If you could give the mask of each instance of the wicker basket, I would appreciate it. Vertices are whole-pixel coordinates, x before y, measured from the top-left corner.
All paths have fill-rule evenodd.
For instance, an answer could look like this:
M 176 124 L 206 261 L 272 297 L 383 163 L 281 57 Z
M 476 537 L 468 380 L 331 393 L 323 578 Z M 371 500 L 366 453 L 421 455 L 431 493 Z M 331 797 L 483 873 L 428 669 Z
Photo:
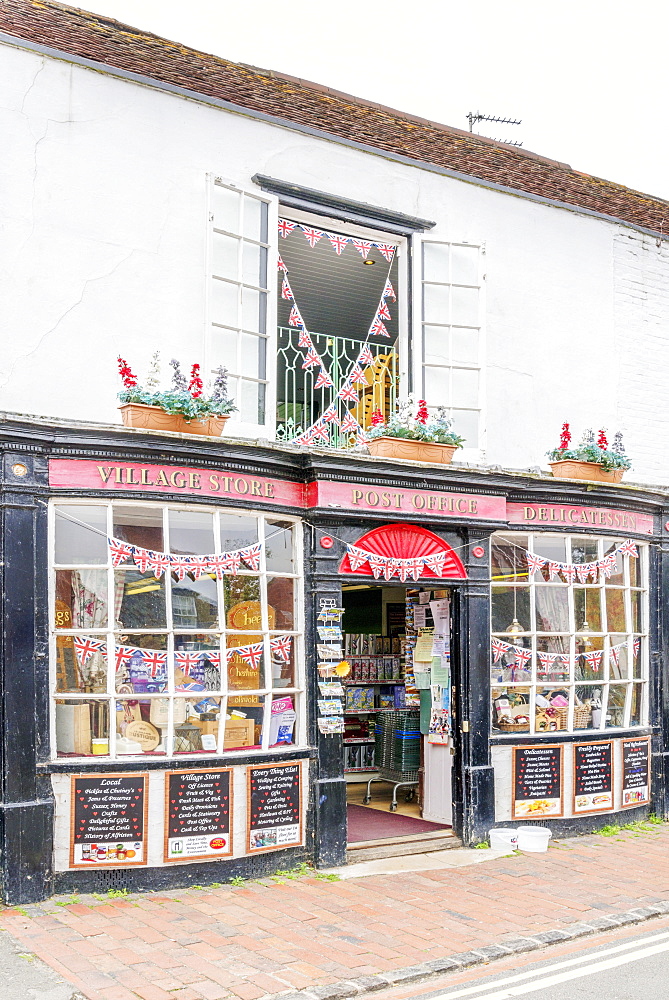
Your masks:
M 574 707 L 574 729 L 583 729 L 587 728 L 590 721 L 591 713 L 590 707 L 584 705 Z M 557 730 L 566 730 L 568 722 L 568 706 L 563 707 L 554 707 L 555 715 L 551 717 L 557 722 Z
M 497 726 L 500 731 L 507 733 L 520 733 L 529 732 L 530 728 L 529 722 L 517 722 L 510 718 L 506 717 L 497 721 Z

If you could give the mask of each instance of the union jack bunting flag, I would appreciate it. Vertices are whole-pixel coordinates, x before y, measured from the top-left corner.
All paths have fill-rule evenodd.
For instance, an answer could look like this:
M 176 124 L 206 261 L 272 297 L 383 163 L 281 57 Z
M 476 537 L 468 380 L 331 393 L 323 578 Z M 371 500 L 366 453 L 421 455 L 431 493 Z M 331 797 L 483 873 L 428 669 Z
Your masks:
M 307 446 L 311 444 L 313 440 L 312 434 L 310 430 L 308 430 L 303 433 L 297 436 L 293 439 L 293 443 L 302 446 Z
M 398 573 L 399 569 L 399 560 L 394 558 L 386 558 L 385 564 L 383 568 L 383 575 L 386 580 L 390 579 Z
M 391 262 L 393 258 L 396 249 L 394 245 L 378 243 L 373 244 L 376 246 L 388 262 Z
M 359 424 L 348 410 L 341 422 L 341 430 L 346 433 L 357 431 Z
M 611 645 L 609 649 L 610 659 L 616 667 L 618 666 L 621 648 L 627 644 L 622 643 L 621 644 Z
M 640 647 L 640 640 L 638 637 L 633 640 L 633 653 L 635 657 L 638 655 Z
M 264 651 L 263 642 L 241 647 L 238 647 L 235 651 L 238 655 L 254 669 L 258 669 Z
M 363 384 L 367 385 L 367 379 L 361 366 L 356 362 L 347 379 L 353 384 Z
M 361 365 L 364 364 L 373 364 L 374 358 L 372 352 L 368 345 L 364 345 L 359 354 L 356 363 Z
M 347 544 L 347 553 L 351 570 L 354 572 L 367 562 L 370 554 L 360 548 L 350 544 Z
M 239 553 L 242 559 L 251 570 L 258 571 L 260 567 L 260 561 L 262 546 L 260 542 L 239 550 Z
M 583 654 L 583 658 L 591 669 L 596 672 L 599 671 L 603 652 L 602 650 L 597 650 Z
M 191 670 L 200 664 L 202 653 L 201 651 L 179 651 L 174 653 L 175 661 L 185 675 L 190 676 Z
M 155 554 L 151 551 L 140 547 L 133 547 L 133 559 L 137 567 L 141 573 L 145 573 L 151 566 L 152 560 Z
M 444 567 L 446 556 L 446 552 L 438 552 L 422 557 L 424 563 L 435 575 L 439 577 L 443 575 Z
M 320 418 L 312 427 L 312 441 L 319 439 L 328 442 L 329 440 L 329 424 Z
M 388 337 L 390 336 L 384 323 L 377 317 L 372 324 L 369 331 L 370 335 L 379 335 L 383 336 Z
M 91 637 L 79 636 L 73 636 L 73 644 L 80 662 L 84 667 L 93 653 L 101 651 L 106 644 L 104 641 L 98 640 Z
M 207 650 L 203 654 L 212 666 L 217 668 L 220 666 L 221 658 L 220 653 L 214 653 Z
M 424 562 L 422 558 L 417 558 L 412 561 L 413 564 L 410 571 L 410 575 L 413 580 L 418 580 L 422 573 L 424 566 Z
M 516 662 L 522 669 L 532 657 L 532 651 L 523 647 L 512 646 L 512 651 L 515 658 Z
M 110 552 L 112 565 L 116 567 L 120 565 L 132 556 L 133 546 L 125 542 L 115 538 L 108 538 L 108 545 Z
M 370 440 L 369 436 L 367 434 L 363 428 L 359 426 L 357 431 L 356 442 L 358 444 L 368 444 Z
M 581 583 L 585 583 L 590 573 L 590 568 L 589 564 L 575 564 L 575 569 L 578 580 Z
M 506 652 L 511 649 L 511 645 L 493 637 L 492 640 L 493 662 L 497 663 Z
M 549 573 L 549 577 L 551 581 L 560 573 L 562 567 L 561 563 L 554 561 L 549 561 L 548 564 Z
M 288 635 L 274 636 L 270 640 L 270 648 L 277 658 L 286 662 L 290 661 L 292 641 L 292 636 Z
M 287 238 L 292 232 L 296 228 L 297 224 L 284 219 L 278 219 L 278 230 L 282 238 Z
M 550 670 L 556 659 L 561 659 L 560 655 L 541 651 L 537 651 L 537 656 L 540 662 L 542 671 L 544 672 Z
M 167 653 L 160 651 L 145 649 L 141 650 L 144 663 L 147 667 L 152 678 L 156 678 L 159 675 L 166 674 L 167 658 Z
M 191 567 L 190 558 L 186 556 L 181 556 L 175 555 L 171 557 L 171 572 L 175 574 L 179 582 L 183 581 L 186 575 L 191 572 Z
M 396 294 L 394 290 L 393 286 L 390 280 L 387 280 L 384 289 L 383 294 L 383 298 L 391 297 L 396 302 Z
M 529 574 L 532 575 L 536 572 L 539 572 L 542 568 L 546 561 L 546 560 L 530 551 L 526 551 L 526 557 L 528 566 Z
M 322 414 L 322 418 L 326 423 L 339 422 L 338 419 L 336 403 L 332 403 Z
M 122 671 L 128 664 L 131 658 L 138 650 L 132 647 L 122 646 L 115 646 L 115 668 L 116 672 Z
M 239 569 L 241 560 L 240 551 L 233 551 L 224 554 L 223 563 L 223 567 L 224 573 L 228 573 L 232 575 L 236 575 Z
M 316 380 L 314 384 L 314 389 L 332 387 L 334 384 L 327 371 L 322 367 Z
M 310 350 L 314 349 L 313 344 L 311 338 L 309 334 L 304 327 L 303 327 L 299 334 L 298 341 L 298 347 L 305 347 Z
M 306 355 L 301 367 L 305 369 L 311 368 L 315 366 L 321 366 L 322 364 L 321 360 L 319 356 L 312 347 Z
M 293 305 L 289 317 L 289 325 L 296 327 L 304 325 L 300 314 L 298 309 L 296 305 Z
M 290 285 L 285 274 L 282 283 L 281 294 L 282 298 L 286 300 L 292 300 L 294 297 Z
M 377 314 L 378 318 L 389 320 L 392 318 L 386 303 L 385 301 L 382 301 Z
M 358 391 L 350 385 L 351 384 L 347 381 L 337 394 L 337 398 L 344 400 L 352 401 L 357 403 L 359 398 Z
M 338 255 L 342 253 L 349 241 L 349 238 L 336 234 L 328 233 L 328 239 Z
M 566 563 L 561 564 L 561 571 L 565 579 L 569 583 L 573 583 L 575 578 L 576 568 L 574 564 Z
M 312 248 L 317 244 L 324 235 L 322 231 L 314 228 L 302 225 L 301 228 L 307 240 Z
M 208 557 L 209 568 L 213 571 L 219 580 L 223 579 L 226 571 L 226 567 L 227 553 L 223 554 L 213 554 Z
M 372 245 L 373 244 L 369 241 L 354 238 L 351 242 L 359 252 L 363 258 L 366 260 Z
M 277 262 L 277 268 L 285 272 L 287 271 L 287 268 L 280 255 L 278 255 Z
M 171 559 L 169 555 L 162 552 L 153 552 L 151 555 L 150 567 L 153 571 L 154 575 L 157 579 L 160 579 L 164 573 L 169 571 L 171 566 Z
M 406 582 L 410 572 L 413 568 L 413 563 L 411 566 L 407 564 L 407 560 L 398 560 L 397 574 L 401 582 Z
M 627 555 L 633 557 L 638 557 L 638 550 L 636 544 L 632 539 L 625 540 L 620 546 L 619 550 L 623 555 Z
M 608 556 L 601 560 L 597 563 L 599 570 L 607 579 L 611 577 L 613 570 L 613 566 L 612 566 Z M 614 564 L 615 562 L 615 553 L 614 556 Z
M 205 574 L 209 567 L 209 557 L 205 555 L 206 556 L 193 556 L 189 557 L 189 571 L 195 580 L 200 579 L 204 572 Z
M 380 576 L 384 569 L 386 561 L 385 557 L 375 554 L 370 553 L 368 556 L 368 562 L 373 575 L 375 579 L 379 579 Z

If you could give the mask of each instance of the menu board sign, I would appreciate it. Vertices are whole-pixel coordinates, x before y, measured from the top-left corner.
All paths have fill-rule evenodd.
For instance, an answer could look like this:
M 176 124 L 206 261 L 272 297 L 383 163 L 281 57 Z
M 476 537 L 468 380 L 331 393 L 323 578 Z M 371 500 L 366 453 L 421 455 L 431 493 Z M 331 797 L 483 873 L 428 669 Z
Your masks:
M 623 767 L 622 796 L 622 807 L 628 807 L 638 806 L 648 803 L 650 799 L 650 737 L 622 741 Z
M 579 743 L 574 745 L 574 797 L 573 814 L 584 813 L 605 812 L 613 809 L 613 741 L 598 742 Z
M 147 773 L 121 774 L 107 773 L 103 774 L 72 775 L 71 784 L 71 818 L 70 867 L 123 867 L 146 864 L 146 853 Z
M 562 794 L 563 752 L 561 744 L 513 747 L 513 799 L 512 808 L 513 818 L 541 818 L 547 816 L 562 816 L 563 810 Z
M 249 767 L 247 771 L 247 793 L 248 839 L 247 848 L 250 853 L 301 845 L 302 841 L 302 769 L 300 761 L 295 763 L 260 765 Z
M 165 832 L 164 861 L 176 861 L 229 857 L 232 852 L 232 832 L 231 828 L 232 800 L 231 769 L 199 769 L 187 771 L 171 771 L 166 773 Z

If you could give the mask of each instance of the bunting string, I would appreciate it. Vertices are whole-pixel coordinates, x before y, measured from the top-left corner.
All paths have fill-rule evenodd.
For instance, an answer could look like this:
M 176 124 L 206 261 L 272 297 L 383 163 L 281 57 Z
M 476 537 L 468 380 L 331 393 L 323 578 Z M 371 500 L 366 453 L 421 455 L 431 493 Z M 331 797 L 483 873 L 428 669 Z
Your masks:
M 371 552 L 351 544 L 347 544 L 347 553 L 351 570 L 354 572 L 362 566 L 368 564 L 375 579 L 382 577 L 387 581 L 396 575 L 403 583 L 408 579 L 416 580 L 422 575 L 425 565 L 438 577 L 442 577 L 447 553 L 441 552 L 423 556 L 404 559 L 385 556 Z
M 619 545 L 611 552 L 601 559 L 585 563 L 568 563 L 551 560 L 540 556 L 530 550 L 524 550 L 530 575 L 542 570 L 544 566 L 548 566 L 548 574 L 551 581 L 560 576 L 568 583 L 573 583 L 576 579 L 581 584 L 586 583 L 590 576 L 595 583 L 603 578 L 609 579 L 612 575 L 616 564 L 618 554 L 638 558 L 638 547 L 632 539 L 627 539 Z
M 115 670 L 119 672 L 126 668 L 133 658 L 140 658 L 150 677 L 166 681 L 167 673 L 168 653 L 164 651 L 116 644 L 114 648 Z M 204 679 L 204 670 L 205 660 L 215 667 L 221 667 L 221 654 L 212 650 L 198 650 L 196 651 L 174 651 L 174 664 L 186 675 Z M 89 636 L 72 636 L 77 657 L 82 666 L 86 665 L 94 653 L 106 654 L 107 641 Z M 227 647 L 225 654 L 228 663 L 235 656 L 239 656 L 253 668 L 258 669 L 264 650 L 264 642 Z M 289 634 L 279 634 L 270 638 L 270 651 L 274 658 L 286 662 L 290 662 L 293 636 Z
M 117 568 L 131 558 L 141 573 L 147 573 L 150 569 L 158 580 L 167 572 L 174 573 L 180 582 L 189 574 L 196 580 L 204 574 L 213 574 L 220 580 L 226 575 L 236 575 L 242 562 L 251 570 L 259 571 L 262 544 L 258 543 L 241 549 L 218 554 L 196 555 L 178 555 L 155 551 L 136 546 L 111 536 L 108 541 L 112 565 Z
M 493 660 L 493 664 L 499 663 L 504 656 L 515 659 L 514 667 L 523 667 L 532 659 L 532 651 L 524 647 L 520 647 L 506 642 L 494 636 L 491 641 Z M 547 673 L 558 663 L 569 668 L 570 658 L 570 653 L 555 653 L 537 650 L 537 658 L 539 662 L 538 674 Z M 601 649 L 577 654 L 577 658 L 581 657 L 593 671 L 599 672 L 605 651 Z M 609 659 L 614 666 L 618 666 L 621 650 L 627 649 L 629 643 L 625 642 L 609 645 Z M 635 658 L 638 654 L 640 647 L 640 639 L 636 636 L 633 640 L 633 654 Z

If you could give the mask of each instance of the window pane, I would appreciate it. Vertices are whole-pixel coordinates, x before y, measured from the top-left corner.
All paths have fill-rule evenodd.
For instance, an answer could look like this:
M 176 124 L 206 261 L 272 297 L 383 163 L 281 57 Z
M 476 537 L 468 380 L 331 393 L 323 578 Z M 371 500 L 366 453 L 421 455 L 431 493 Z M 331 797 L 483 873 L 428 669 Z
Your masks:
M 262 209 L 267 207 L 264 203 L 252 197 L 244 196 L 244 231 L 243 235 L 248 238 L 262 242 L 266 242 L 266 238 L 262 234 Z
M 425 366 L 424 371 L 424 387 L 425 397 L 430 405 L 449 404 L 451 397 L 451 387 L 450 382 L 451 368 L 438 368 Z M 459 432 L 458 428 L 454 428 Z
M 164 551 L 162 520 L 162 510 L 158 508 L 114 505 L 113 530 L 115 537 L 141 547 L 157 551 Z
M 528 582 L 528 571 L 524 551 L 528 546 L 527 537 L 514 535 L 512 539 L 506 539 L 500 535 L 494 535 L 491 550 L 491 573 L 493 582 L 503 582 L 507 581 Z
M 576 680 L 595 680 L 600 681 L 606 679 L 606 665 L 603 659 L 604 640 L 602 636 L 591 635 L 587 634 L 576 635 L 576 655 L 575 674 Z
M 264 354 L 265 342 L 264 338 L 249 334 L 241 334 L 241 355 L 240 374 L 248 377 L 255 378 L 261 377 L 264 372 Z
M 57 692 L 107 693 L 107 661 L 106 657 L 107 643 L 102 637 L 84 636 L 76 637 L 59 635 L 56 639 L 56 688 Z
M 565 539 L 559 536 L 534 536 L 531 548 L 532 551 L 548 560 L 555 561 L 566 561 L 566 543 Z M 548 582 L 550 578 L 548 566 L 544 565 L 537 579 L 543 579 Z
M 450 286 L 444 285 L 438 285 L 426 284 L 423 287 L 424 305 L 424 320 L 428 323 L 432 322 L 449 324 L 450 320 L 449 303 L 450 305 Z
M 599 633 L 602 629 L 601 608 L 601 589 L 595 588 L 574 587 L 574 609 L 575 631 L 587 634 L 588 629 Z
M 212 264 L 213 274 L 222 277 L 236 280 L 238 276 L 239 262 L 239 252 L 240 240 L 214 232 L 212 250 Z
M 269 746 L 278 746 L 291 745 L 293 741 L 294 728 L 296 717 L 292 695 L 274 698 L 271 703 Z
M 176 634 L 174 642 L 175 651 L 174 658 L 174 676 L 175 690 L 180 691 L 216 691 L 220 690 L 221 664 L 219 637 L 214 635 L 194 635 Z
M 640 566 L 641 552 L 639 558 L 629 557 L 628 561 L 630 581 L 630 586 L 640 586 Z
M 641 632 L 643 629 L 642 623 L 641 592 L 639 591 L 632 590 L 630 594 L 631 604 L 631 622 L 629 623 L 628 630 L 635 632 Z
M 166 688 L 168 675 L 167 636 L 159 634 L 134 634 L 128 635 L 117 635 L 114 649 L 115 689 L 120 694 L 150 694 L 163 692 Z
M 451 298 L 452 312 L 451 319 L 454 324 L 462 325 L 477 326 L 479 323 L 479 296 L 478 289 L 452 286 L 451 291 Z
M 469 247 L 458 245 L 451 245 L 451 280 L 456 283 L 475 285 L 479 283 L 479 254 L 478 247 Z
M 264 385 L 242 379 L 240 382 L 240 397 L 237 402 L 240 410 L 240 419 L 253 424 L 264 422 Z
M 566 683 L 570 677 L 570 641 L 568 636 L 555 636 L 553 637 L 538 637 L 536 641 L 537 649 L 537 680 L 546 684 Z M 547 654 L 542 656 L 538 654 Z
M 431 280 L 449 282 L 449 254 L 450 248 L 449 244 L 444 244 L 423 242 L 423 260 L 424 276 L 426 280 Z
M 571 543 L 571 562 L 582 564 L 595 561 L 599 558 L 598 553 L 598 545 L 597 540 L 573 537 Z
M 56 570 L 55 607 L 55 622 L 57 628 L 78 629 L 91 629 L 102 628 L 107 625 L 107 573 L 106 569 L 82 570 Z
M 166 626 L 165 579 L 156 579 L 152 571 L 142 574 L 137 569 L 124 570 L 118 568 L 115 572 L 115 591 L 114 598 L 117 611 L 117 623 L 119 628 L 149 628 Z
M 213 189 L 212 198 L 213 222 L 215 227 L 234 233 L 239 233 L 240 194 L 215 183 Z
M 288 642 L 286 637 L 276 637 L 272 636 L 270 640 L 271 660 L 271 680 L 273 689 L 292 687 L 296 686 L 295 663 L 295 637 L 287 637 L 291 640 Z M 282 644 L 280 650 L 272 646 L 272 640 L 277 639 Z
M 632 689 L 630 721 L 630 726 L 634 726 L 641 725 L 643 720 L 642 705 L 643 707 L 643 686 L 640 684 L 633 684 Z
M 524 631 L 530 631 L 531 627 L 530 606 L 530 593 L 528 588 L 520 587 L 508 588 L 495 586 L 492 590 L 492 602 L 491 621 L 492 631 L 496 633 L 504 633 L 510 628 L 514 620 L 518 620 Z
M 77 756 L 107 756 L 109 752 L 109 715 L 107 701 L 87 699 L 74 701 L 58 700 L 55 705 L 56 741 L 56 752 L 58 757 Z
M 236 631 L 243 631 L 252 628 L 258 630 L 262 628 L 262 620 L 260 598 L 260 586 L 258 577 L 240 576 L 225 576 L 224 582 L 226 617 L 227 628 Z M 268 611 L 270 629 L 274 627 L 274 616 Z
M 453 406 L 462 407 L 477 407 L 479 398 L 478 382 L 479 384 L 479 373 L 475 370 L 452 368 L 452 395 L 451 402 Z
M 107 508 L 81 505 L 63 505 L 55 508 L 55 560 L 57 564 L 94 564 L 107 562 Z
M 454 409 L 451 414 L 453 421 L 453 428 L 454 432 L 464 437 L 465 441 L 463 447 L 468 448 L 478 448 L 479 410 L 470 410 Z
M 239 285 L 213 278 L 211 285 L 212 292 L 211 297 L 211 318 L 212 322 L 227 326 L 237 327 L 239 323 Z
M 206 697 L 201 699 L 175 699 L 174 755 L 180 755 L 207 752 L 213 752 L 217 750 L 220 713 L 220 699 Z
M 169 518 L 170 551 L 175 554 L 184 555 L 212 554 L 215 549 L 213 527 L 213 515 L 207 512 L 170 510 Z
M 609 688 L 608 701 L 606 712 L 606 719 L 605 728 L 623 727 L 624 723 L 624 717 L 625 701 L 628 685 L 615 685 L 611 684 Z
M 227 634 L 227 655 L 228 685 L 230 691 L 253 691 L 265 687 L 264 654 L 262 636 L 259 632 L 252 634 Z M 251 704 L 256 704 L 252 699 Z
M 612 680 L 627 679 L 629 672 L 629 664 L 627 636 L 620 634 L 610 634 L 609 669 L 609 676 Z
M 528 686 L 492 687 L 492 722 L 493 730 L 504 732 L 524 733 L 529 732 L 530 690 Z
M 269 618 L 274 620 L 273 627 L 280 630 L 284 629 L 289 631 L 295 629 L 294 610 L 294 580 L 285 578 L 276 577 L 267 579 L 268 609 Z
M 116 749 L 117 755 L 143 756 L 148 755 L 165 755 L 166 749 L 164 738 L 167 732 L 151 722 L 152 700 L 119 699 L 115 702 L 116 728 Z M 155 704 L 160 705 L 163 699 L 157 699 Z M 156 716 L 156 709 L 154 708 L 154 719 Z
M 536 586 L 536 627 L 539 632 L 564 632 L 569 630 L 568 588 L 564 586 Z
M 212 629 L 218 627 L 218 600 L 216 579 L 209 574 L 205 574 L 196 581 L 192 580 L 187 576 L 181 582 L 173 581 L 172 586 L 172 606 L 174 626 L 178 628 L 203 629 Z
M 602 688 L 597 685 L 577 685 L 575 691 L 574 730 L 591 729 L 599 729 L 601 721 L 601 710 Z
M 424 361 L 429 364 L 449 364 L 450 360 L 449 337 L 449 327 L 425 325 L 424 328 Z
M 633 677 L 639 680 L 642 676 L 642 667 L 645 643 L 645 639 L 638 637 L 633 637 Z
M 293 557 L 293 523 L 277 520 L 267 519 L 265 527 L 266 570 L 276 572 L 295 572 Z
M 609 632 L 624 632 L 626 628 L 626 624 L 624 590 L 620 589 L 617 590 L 607 587 L 605 591 L 606 598 L 607 620 L 607 627 Z
M 211 335 L 212 337 L 212 346 L 215 358 L 215 365 L 223 364 L 229 371 L 236 372 L 238 365 L 237 358 L 238 334 L 237 332 L 216 327 L 212 327 Z M 231 382 L 229 385 L 229 392 L 234 399 L 234 387 Z
M 569 706 L 573 700 L 573 693 L 569 688 L 545 686 L 537 689 L 536 700 L 535 727 L 537 732 L 548 732 L 563 731 L 568 728 L 568 716 Z
M 221 535 L 220 542 L 222 552 L 234 551 L 255 544 L 258 540 L 257 518 L 231 514 L 224 510 L 220 510 L 220 531 Z
M 616 556 L 616 561 L 611 577 L 606 580 L 607 585 L 624 585 L 623 563 L 624 557 L 618 552 Z M 604 556 L 608 555 L 617 548 L 618 542 L 608 542 L 605 538 L 604 543 Z
M 531 650 L 531 637 L 514 635 L 505 640 L 510 642 L 510 648 L 499 655 L 495 663 L 493 658 L 491 673 L 491 679 L 493 683 L 515 683 L 531 680 L 532 673 L 531 668 L 531 660 L 519 655 L 521 649 Z
M 242 280 L 244 283 L 266 287 L 267 263 L 267 250 L 254 244 L 244 242 L 242 252 Z
M 228 700 L 228 715 L 225 723 L 224 746 L 226 751 L 256 747 L 260 747 L 262 739 L 265 697 L 257 697 L 252 699 L 246 698 L 236 698 Z M 230 705 L 233 700 L 235 705 Z
M 477 364 L 479 359 L 479 332 L 476 330 L 451 327 L 452 361 L 456 363 L 472 363 Z

